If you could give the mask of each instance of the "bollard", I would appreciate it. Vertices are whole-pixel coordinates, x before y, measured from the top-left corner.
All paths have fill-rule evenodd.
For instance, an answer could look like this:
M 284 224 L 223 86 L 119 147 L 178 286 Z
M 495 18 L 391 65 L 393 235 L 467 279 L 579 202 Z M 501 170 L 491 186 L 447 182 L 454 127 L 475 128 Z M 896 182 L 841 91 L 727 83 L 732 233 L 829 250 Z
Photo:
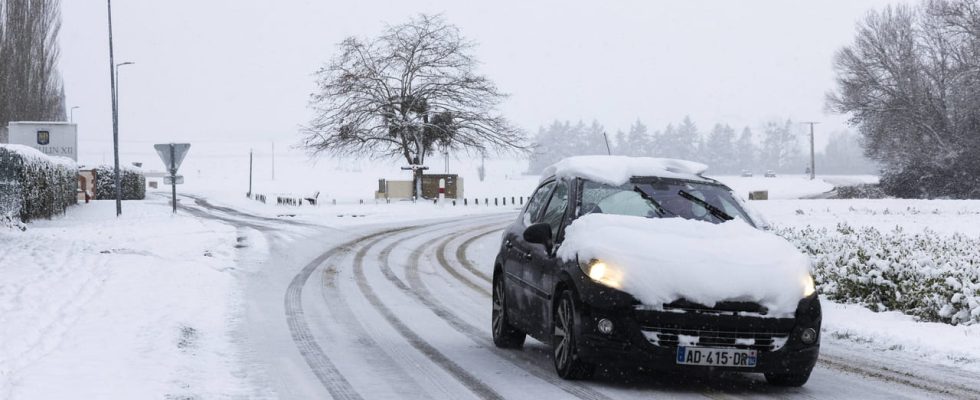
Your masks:
M 465 197 L 463 200 L 463 204 L 464 206 L 468 206 L 468 201 Z
M 524 203 L 524 197 L 522 196 L 518 198 L 520 199 L 520 205 L 523 205 Z
M 496 206 L 500 205 L 498 203 L 498 198 L 495 198 L 494 201 L 494 205 Z
M 337 203 L 336 199 L 333 199 L 332 201 L 332 205 L 336 205 Z
M 474 204 L 477 205 L 479 205 L 479 199 L 477 198 L 474 199 Z
M 488 198 L 483 199 L 485 200 L 484 204 L 487 206 L 489 206 L 489 203 Z
M 516 205 L 515 198 L 513 197 L 511 197 L 511 203 L 512 205 Z
M 438 204 L 438 199 L 433 199 L 433 204 L 437 204 L 436 205 Z
M 502 205 L 506 206 L 507 202 L 505 201 L 507 200 L 506 197 L 503 197 L 502 200 Z
M 365 204 L 364 203 L 363 199 L 359 199 L 359 203 L 361 204 Z
M 456 200 L 454 200 L 453 199 L 452 204 L 454 207 L 458 204 L 456 204 Z

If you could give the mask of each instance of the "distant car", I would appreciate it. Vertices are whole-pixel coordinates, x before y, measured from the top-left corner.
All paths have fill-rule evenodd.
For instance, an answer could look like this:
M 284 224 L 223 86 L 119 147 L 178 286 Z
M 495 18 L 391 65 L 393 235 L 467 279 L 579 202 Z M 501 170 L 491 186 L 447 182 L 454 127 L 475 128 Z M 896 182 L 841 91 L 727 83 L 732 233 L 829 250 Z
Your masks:
M 496 347 L 521 349 L 528 334 L 550 345 L 556 373 L 564 379 L 588 379 L 598 364 L 616 364 L 685 372 L 719 370 L 762 373 L 772 385 L 801 386 L 806 383 L 818 357 L 822 312 L 809 270 L 809 259 L 784 239 L 757 228 L 746 207 L 725 184 L 702 176 L 705 165 L 677 160 L 607 156 L 570 157 L 546 169 L 540 184 L 515 222 L 505 230 L 492 275 L 492 336 Z
M 750 171 L 748 170 L 744 170 L 741 172 L 741 176 L 744 177 L 752 177 L 753 175 L 754 174 Z
M 767 170 L 764 176 L 768 178 L 772 178 L 776 177 L 776 173 L 772 170 Z

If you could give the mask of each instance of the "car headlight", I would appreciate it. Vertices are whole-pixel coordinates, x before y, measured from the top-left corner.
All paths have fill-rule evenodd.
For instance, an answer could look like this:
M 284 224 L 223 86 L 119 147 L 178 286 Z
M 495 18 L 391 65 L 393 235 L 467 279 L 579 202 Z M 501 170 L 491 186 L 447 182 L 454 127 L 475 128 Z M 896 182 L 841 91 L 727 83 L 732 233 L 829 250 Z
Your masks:
M 580 264 L 583 272 L 593 280 L 610 287 L 618 289 L 622 287 L 621 286 L 623 275 L 620 269 L 608 263 L 598 260 L 593 260 L 586 264 Z
M 809 297 L 815 293 L 815 283 L 813 278 L 811 274 L 806 274 L 803 278 L 803 297 Z

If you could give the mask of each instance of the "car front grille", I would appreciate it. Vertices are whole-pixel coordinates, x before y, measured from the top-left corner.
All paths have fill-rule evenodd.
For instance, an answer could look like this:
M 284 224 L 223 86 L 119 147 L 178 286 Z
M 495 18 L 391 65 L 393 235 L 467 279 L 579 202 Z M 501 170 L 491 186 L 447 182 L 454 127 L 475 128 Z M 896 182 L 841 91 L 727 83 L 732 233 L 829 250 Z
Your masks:
M 649 342 L 655 346 L 667 348 L 675 348 L 679 346 L 687 346 L 710 347 L 748 349 L 762 351 L 775 351 L 781 349 L 786 343 L 789 337 L 789 332 L 753 332 L 685 329 L 666 327 L 641 327 L 642 332 Z

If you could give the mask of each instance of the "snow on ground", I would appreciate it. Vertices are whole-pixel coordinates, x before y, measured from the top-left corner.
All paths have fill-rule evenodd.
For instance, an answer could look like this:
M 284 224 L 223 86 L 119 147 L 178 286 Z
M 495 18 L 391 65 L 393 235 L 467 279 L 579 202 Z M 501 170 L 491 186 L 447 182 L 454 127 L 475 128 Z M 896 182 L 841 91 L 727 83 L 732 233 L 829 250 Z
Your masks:
M 752 207 L 763 214 L 765 218 L 776 225 L 801 228 L 807 226 L 833 228 L 839 223 L 847 223 L 854 227 L 868 226 L 887 231 L 899 226 L 907 232 L 913 232 L 928 229 L 941 233 L 951 234 L 956 232 L 973 236 L 980 235 L 980 200 L 947 200 L 869 199 L 839 200 L 830 200 L 775 200 L 750 202 Z
M 834 184 L 828 182 L 840 179 L 840 177 L 819 177 L 815 180 L 810 180 L 808 176 L 798 175 L 781 175 L 774 178 L 767 178 L 759 176 L 748 177 L 734 176 L 711 176 L 710 171 L 706 175 L 720 181 L 730 187 L 741 197 L 747 198 L 750 191 L 768 191 L 768 199 L 796 199 L 828 192 L 834 188 Z
M 0 369 L 0 398 L 211 398 L 233 396 L 246 390 L 236 368 L 236 351 L 229 338 L 238 305 L 235 279 L 236 231 L 229 226 L 182 215 L 172 216 L 168 207 L 158 201 L 124 202 L 123 218 L 116 219 L 113 201 L 99 201 L 70 208 L 65 217 L 31 223 L 27 231 L 0 230 Z

